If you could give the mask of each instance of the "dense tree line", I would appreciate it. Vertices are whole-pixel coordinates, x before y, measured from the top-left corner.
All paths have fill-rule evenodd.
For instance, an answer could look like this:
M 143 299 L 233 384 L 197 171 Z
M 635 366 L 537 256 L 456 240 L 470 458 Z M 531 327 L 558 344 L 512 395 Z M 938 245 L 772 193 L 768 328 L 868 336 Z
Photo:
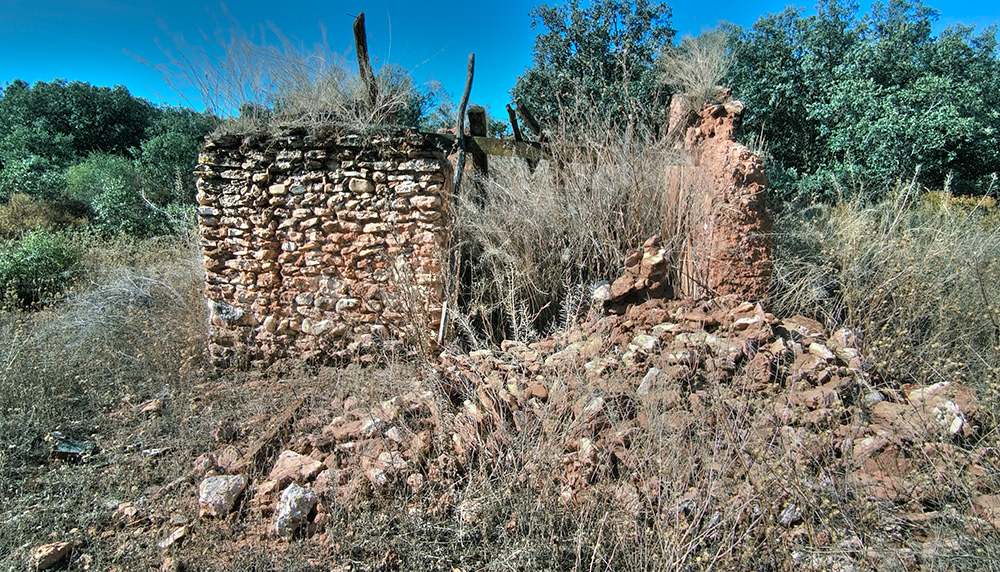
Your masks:
M 996 27 L 990 27 L 977 33 L 972 27 L 952 26 L 935 36 L 932 29 L 939 13 L 919 2 L 892 0 L 887 4 L 874 4 L 868 14 L 859 14 L 857 5 L 839 0 L 825 0 L 816 6 L 817 13 L 806 17 L 798 7 L 762 17 L 749 29 L 732 28 L 735 63 L 727 81 L 747 104 L 745 135 L 763 135 L 771 161 L 769 174 L 783 198 L 798 193 L 827 196 L 839 188 L 874 196 L 901 179 L 917 178 L 926 185 L 939 187 L 948 182 L 965 193 L 986 191 L 1000 165 L 1000 61 L 997 57 Z
M 901 179 L 914 178 L 929 186 L 950 185 L 968 194 L 988 190 L 1000 165 L 1000 60 L 997 56 L 996 28 L 953 26 L 935 35 L 933 26 L 939 13 L 918 1 L 898 0 L 873 4 L 870 13 L 860 14 L 856 3 L 843 0 L 821 0 L 812 16 L 795 7 L 761 17 L 752 27 L 724 26 L 729 42 L 719 44 L 730 52 L 718 59 L 733 64 L 722 82 L 747 104 L 743 138 L 767 151 L 769 173 L 776 200 L 800 195 L 829 196 L 841 192 L 877 195 Z M 535 24 L 543 27 L 536 39 L 533 64 L 518 80 L 511 97 L 526 104 L 549 127 L 568 118 L 594 117 L 620 124 L 643 124 L 656 130 L 665 121 L 664 109 L 675 79 L 662 75 L 664 55 L 675 58 L 687 49 L 684 43 L 674 45 L 668 4 L 646 0 L 600 0 L 583 5 L 575 0 L 556 6 L 541 5 L 532 12 Z M 705 62 L 692 62 L 689 69 L 715 71 Z
M 196 156 L 204 136 L 216 123 L 212 117 L 186 109 L 156 107 L 146 100 L 134 97 L 122 85 L 111 88 L 93 86 L 84 82 L 59 80 L 32 84 L 15 79 L 0 90 L 0 202 L 7 202 L 15 195 L 24 194 L 40 202 L 54 204 L 90 221 L 92 227 L 106 234 L 122 232 L 142 236 L 167 231 L 168 207 L 193 203 Z

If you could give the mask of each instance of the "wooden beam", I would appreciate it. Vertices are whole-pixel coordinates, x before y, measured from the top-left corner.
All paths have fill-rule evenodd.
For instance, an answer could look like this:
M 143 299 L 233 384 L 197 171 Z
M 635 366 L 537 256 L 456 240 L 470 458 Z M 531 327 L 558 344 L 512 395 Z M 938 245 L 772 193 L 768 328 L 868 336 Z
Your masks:
M 541 159 L 548 159 L 547 155 L 543 152 L 541 144 L 534 142 L 519 142 L 511 140 L 486 137 L 466 137 L 466 146 L 469 151 L 478 151 L 489 155 Z M 450 134 L 428 133 L 423 133 L 422 136 L 442 150 L 451 151 L 455 148 L 455 136 Z
M 305 403 L 305 397 L 300 397 L 291 404 L 277 417 L 273 418 L 267 429 L 254 441 L 241 459 L 232 470 L 233 474 L 250 474 L 256 472 L 260 464 L 269 457 L 273 457 L 276 452 L 277 447 L 290 430 L 299 411 Z
M 378 96 L 378 88 L 375 79 L 368 52 L 364 13 L 361 12 L 354 21 L 353 28 L 356 51 L 359 67 L 359 74 L 367 89 L 368 102 L 370 111 L 374 112 Z

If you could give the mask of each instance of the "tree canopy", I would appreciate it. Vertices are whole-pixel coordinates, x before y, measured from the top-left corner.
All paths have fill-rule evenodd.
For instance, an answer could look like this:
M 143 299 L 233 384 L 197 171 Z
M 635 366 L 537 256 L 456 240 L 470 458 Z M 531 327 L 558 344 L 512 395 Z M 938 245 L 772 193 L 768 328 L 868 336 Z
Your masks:
M 15 80 L 0 89 L 0 201 L 6 201 L 18 193 L 44 201 L 72 206 L 74 214 L 87 217 L 102 231 L 148 234 L 164 230 L 163 216 L 151 205 L 192 204 L 194 199 L 194 166 L 204 135 L 216 126 L 215 118 L 186 109 L 156 107 L 146 100 L 132 96 L 122 85 L 111 88 L 94 86 L 84 82 L 59 80 L 29 84 L 21 80 Z
M 613 122 L 633 121 L 653 124 L 663 120 L 663 112 L 669 100 L 669 93 L 657 80 L 656 57 L 661 49 L 672 42 L 676 32 L 670 27 L 671 10 L 665 3 L 647 0 L 600 0 L 583 5 L 577 0 L 553 6 L 542 5 L 532 10 L 533 27 L 540 25 L 545 29 L 535 40 L 533 65 L 519 77 L 512 91 L 513 100 L 525 103 L 540 122 L 550 125 L 560 117 L 576 114 L 605 117 Z
M 1000 165 L 1000 62 L 997 58 L 996 28 L 991 27 L 976 33 L 972 27 L 954 26 L 935 36 L 932 27 L 939 13 L 917 1 L 892 0 L 887 4 L 874 3 L 869 14 L 860 15 L 856 4 L 839 0 L 822 0 L 815 15 L 804 16 L 802 9 L 792 8 L 762 17 L 749 29 L 733 28 L 733 48 L 737 57 L 727 81 L 746 104 L 745 132 L 748 136 L 763 135 L 770 155 L 769 175 L 784 197 L 799 192 L 828 193 L 839 185 L 876 193 L 898 180 L 916 177 L 928 185 L 961 184 L 965 190 L 984 189 Z

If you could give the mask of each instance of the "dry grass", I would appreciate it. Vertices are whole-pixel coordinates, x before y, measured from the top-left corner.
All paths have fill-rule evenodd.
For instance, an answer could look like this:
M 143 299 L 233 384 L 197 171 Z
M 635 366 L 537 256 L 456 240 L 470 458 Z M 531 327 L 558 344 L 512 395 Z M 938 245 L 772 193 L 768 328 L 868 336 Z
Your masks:
M 3 315 L 0 456 L 0 568 L 21 569 L 31 547 L 55 539 L 79 539 L 83 544 L 69 569 L 82 569 L 85 554 L 94 569 L 149 569 L 168 556 L 183 560 L 187 570 L 327 570 L 348 564 L 367 570 L 781 570 L 795 563 L 805 569 L 908 570 L 995 569 L 996 535 L 977 537 L 964 532 L 967 521 L 949 506 L 965 509 L 973 494 L 956 471 L 947 505 L 933 508 L 943 516 L 925 533 L 934 540 L 926 549 L 904 543 L 907 507 L 865 500 L 843 484 L 849 461 L 830 469 L 836 454 L 831 431 L 799 446 L 769 408 L 773 395 L 747 390 L 739 376 L 727 385 L 700 385 L 694 380 L 675 380 L 678 392 L 699 392 L 700 409 L 686 406 L 668 411 L 634 396 L 635 379 L 613 375 L 592 387 L 582 371 L 569 370 L 550 379 L 551 400 L 559 399 L 559 385 L 584 388 L 581 398 L 605 394 L 607 385 L 622 388 L 616 398 L 635 407 L 607 419 L 605 433 L 627 435 L 638 464 L 625 471 L 613 448 L 595 450 L 589 457 L 566 449 L 574 420 L 542 415 L 536 424 L 502 432 L 503 447 L 490 449 L 465 468 L 453 468 L 453 480 L 415 492 L 404 486 L 365 490 L 353 503 L 333 503 L 325 541 L 309 538 L 286 544 L 253 535 L 269 518 L 247 508 L 223 521 L 197 521 L 195 480 L 184 481 L 167 495 L 155 496 L 160 487 L 188 473 L 195 456 L 215 448 L 210 429 L 221 419 L 235 419 L 251 436 L 295 397 L 308 397 L 301 431 L 324 424 L 348 396 L 373 405 L 414 388 L 440 389 L 419 364 L 391 363 L 381 368 L 319 368 L 285 363 L 266 372 L 212 374 L 200 371 L 206 331 L 199 264 L 190 239 L 83 243 L 87 285 L 44 313 Z M 853 227 L 855 241 L 838 238 L 842 265 L 857 253 L 878 251 L 865 241 L 916 239 L 944 224 L 962 258 L 975 261 L 979 251 L 996 253 L 995 234 L 971 218 L 959 220 L 893 203 L 880 207 L 819 209 L 827 218 L 785 230 L 780 279 L 787 284 L 791 261 L 787 239 L 829 241 Z M 869 282 L 848 282 L 838 273 L 836 279 L 859 290 L 832 298 L 783 298 L 781 313 L 806 308 L 846 324 L 848 317 L 917 315 L 919 307 L 898 306 L 882 315 L 858 301 Z M 54 429 L 74 438 L 95 441 L 100 450 L 81 464 L 50 460 L 45 436 Z M 903 252 L 880 251 L 878 270 L 900 278 L 891 303 L 927 303 L 928 297 L 907 298 L 901 285 L 917 276 L 899 274 L 915 261 Z M 583 494 L 568 495 L 558 476 L 569 460 L 582 463 L 590 482 Z M 803 533 L 795 536 L 779 523 L 780 513 L 792 504 L 805 508 Z M 179 522 L 195 530 L 182 547 L 163 550 L 155 545 Z M 932 240 L 918 243 L 937 266 L 949 261 Z M 649 432 L 629 432 L 630 416 L 646 416 Z M 961 351 L 971 339 L 959 331 L 946 351 Z M 955 274 L 956 263 L 936 270 L 927 264 L 913 272 Z M 117 509 L 125 501 L 140 510 L 135 519 L 124 518 Z M 948 291 L 972 305 L 972 287 Z M 156 412 L 141 411 L 157 397 L 163 403 Z M 603 250 L 584 251 L 596 265 Z M 173 448 L 156 457 L 142 451 Z M 455 407 L 441 395 L 442 412 Z M 260 479 L 268 467 L 263 465 L 251 476 Z M 881 339 L 898 329 L 874 331 Z M 477 517 L 461 518 L 471 506 Z M 520 244 L 545 237 L 536 233 Z
M 82 244 L 90 265 L 83 278 L 87 285 L 49 309 L 34 313 L 4 312 L 0 317 L 0 461 L 0 555 L 0 567 L 21 568 L 26 548 L 42 543 L 50 533 L 74 539 L 111 526 L 118 501 L 133 500 L 144 493 L 129 488 L 163 478 L 175 469 L 173 463 L 141 453 L 145 449 L 180 446 L 197 420 L 186 414 L 182 400 L 191 395 L 190 374 L 201 361 L 205 340 L 200 266 L 190 243 L 170 243 L 163 239 L 123 246 L 93 242 Z M 56 430 L 73 439 L 95 443 L 97 457 L 81 464 L 49 460 L 49 434 Z M 173 417 L 138 413 L 142 405 L 159 397 Z M 128 555 L 108 556 L 129 562 Z
M 219 129 L 231 132 L 244 133 L 268 128 L 273 125 L 310 126 L 333 124 L 361 131 L 395 122 L 396 113 L 407 105 L 410 87 L 408 80 L 388 67 L 377 74 L 378 94 L 374 104 L 370 104 L 367 87 L 345 56 L 330 49 L 324 27 L 321 41 L 308 46 L 284 34 L 272 25 L 248 32 L 227 12 L 228 23 L 211 36 L 203 34 L 201 44 L 190 43 L 181 34 L 173 37 L 173 47 L 160 45 L 168 64 L 155 64 L 139 59 L 156 69 L 182 99 L 203 103 L 207 111 L 226 120 Z
M 720 82 L 730 69 L 735 58 L 728 46 L 728 35 L 720 30 L 701 34 L 696 37 L 685 37 L 679 46 L 670 46 L 662 52 L 658 61 L 661 72 L 661 81 L 685 96 L 689 111 L 698 111 L 718 93 Z
M 12 239 L 34 230 L 57 230 L 73 226 L 84 224 L 86 220 L 48 203 L 37 201 L 27 194 L 16 193 L 4 204 L 0 208 L 0 239 Z
M 1000 383 L 1000 226 L 988 209 L 947 210 L 936 206 L 938 195 L 923 195 L 916 185 L 906 185 L 879 203 L 842 202 L 836 205 L 816 205 L 782 216 L 776 223 L 776 259 L 771 307 L 777 315 L 803 314 L 815 316 L 834 328 L 843 325 L 857 329 L 862 335 L 864 352 L 873 359 L 878 371 L 886 379 L 925 384 L 947 379 L 966 383 L 997 397 Z
M 548 147 L 555 160 L 542 162 L 535 170 L 523 161 L 491 158 L 489 178 L 477 182 L 474 189 L 464 193 L 457 210 L 457 239 L 472 261 L 471 290 L 465 307 L 474 324 L 486 330 L 488 339 L 529 339 L 571 322 L 590 301 L 590 287 L 601 280 L 612 280 L 622 273 L 626 251 L 640 247 L 647 238 L 659 233 L 667 247 L 678 237 L 681 216 L 662 191 L 668 164 L 677 161 L 668 141 L 645 133 L 625 133 L 592 118 L 559 128 Z

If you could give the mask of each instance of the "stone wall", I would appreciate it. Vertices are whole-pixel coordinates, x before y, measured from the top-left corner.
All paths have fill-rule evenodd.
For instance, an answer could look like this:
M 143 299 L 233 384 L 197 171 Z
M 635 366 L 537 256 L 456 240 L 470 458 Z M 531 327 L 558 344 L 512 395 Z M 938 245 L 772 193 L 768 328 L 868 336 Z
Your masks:
M 210 308 L 210 352 L 217 365 L 268 363 L 279 358 L 353 358 L 432 344 L 439 324 L 446 276 L 443 270 L 449 244 L 452 167 L 443 153 L 418 133 L 405 130 L 376 135 L 309 132 L 299 129 L 270 135 L 210 136 L 198 161 L 199 224 L 206 271 L 206 292 Z
M 685 243 L 680 259 L 680 293 L 696 299 L 707 296 L 732 295 L 744 300 L 759 300 L 765 296 L 770 282 L 773 244 L 771 220 L 765 208 L 765 191 L 767 182 L 762 159 L 733 139 L 739 126 L 744 104 L 731 98 L 727 90 L 721 90 L 716 99 L 696 112 L 688 109 L 682 97 L 671 102 L 671 128 L 689 159 L 689 164 L 672 167 L 668 176 L 670 197 L 684 214 L 686 231 Z

